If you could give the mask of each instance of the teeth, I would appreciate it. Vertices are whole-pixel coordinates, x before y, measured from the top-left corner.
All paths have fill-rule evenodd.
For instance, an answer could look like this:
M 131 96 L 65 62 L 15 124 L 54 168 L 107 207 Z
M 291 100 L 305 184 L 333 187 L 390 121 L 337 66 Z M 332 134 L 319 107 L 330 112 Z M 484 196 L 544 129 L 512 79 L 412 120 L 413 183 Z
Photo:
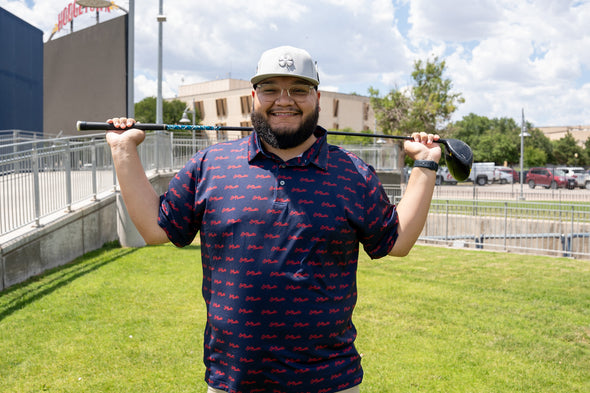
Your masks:
M 299 113 L 295 112 L 273 112 L 270 114 L 277 116 L 287 116 L 296 115 Z

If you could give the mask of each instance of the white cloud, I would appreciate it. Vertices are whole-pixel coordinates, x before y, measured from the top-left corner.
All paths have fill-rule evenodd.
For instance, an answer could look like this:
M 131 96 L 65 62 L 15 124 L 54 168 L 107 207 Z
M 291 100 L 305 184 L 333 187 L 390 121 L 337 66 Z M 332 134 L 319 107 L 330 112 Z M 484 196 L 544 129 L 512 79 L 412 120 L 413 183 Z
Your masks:
M 412 82 L 411 73 L 415 60 L 424 60 L 436 56 L 446 61 L 448 77 L 452 79 L 455 91 L 461 92 L 466 100 L 456 115 L 456 119 L 470 112 L 489 117 L 513 117 L 520 122 L 520 111 L 524 107 L 527 119 L 538 125 L 590 124 L 590 50 L 590 31 L 587 26 L 590 15 L 590 0 L 548 0 L 523 1 L 503 0 L 282 0 L 221 0 L 202 2 L 164 0 L 164 11 L 168 19 L 164 24 L 163 90 L 166 97 L 175 97 L 179 84 L 230 77 L 248 80 L 253 73 L 259 56 L 265 49 L 286 44 L 306 48 L 319 62 L 321 89 L 366 94 L 369 87 L 378 88 L 383 94 L 392 88 L 403 88 Z M 135 86 L 136 101 L 156 93 L 158 0 L 135 1 Z M 47 0 L 0 0 L 1 6 L 44 31 L 47 40 L 59 12 L 68 4 Z M 85 15 L 75 20 L 75 30 L 93 24 L 93 16 Z M 126 8 L 129 1 L 121 0 L 120 4 Z M 109 15 L 101 15 L 101 20 L 109 19 Z

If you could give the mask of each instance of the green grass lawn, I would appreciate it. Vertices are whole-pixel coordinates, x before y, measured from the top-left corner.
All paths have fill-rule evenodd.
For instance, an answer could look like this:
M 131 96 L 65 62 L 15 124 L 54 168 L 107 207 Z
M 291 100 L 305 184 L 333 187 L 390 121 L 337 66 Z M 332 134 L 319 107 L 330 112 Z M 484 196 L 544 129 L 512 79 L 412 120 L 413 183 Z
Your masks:
M 359 301 L 354 314 L 358 332 L 357 347 L 362 354 L 365 374 L 361 392 L 590 392 L 590 261 L 417 246 L 408 257 L 371 261 L 362 253 L 359 270 Z M 176 250 L 172 245 L 137 249 L 105 248 L 77 260 L 72 264 L 0 294 L 0 392 L 205 392 L 202 341 L 205 308 L 200 292 L 201 270 L 198 245 Z

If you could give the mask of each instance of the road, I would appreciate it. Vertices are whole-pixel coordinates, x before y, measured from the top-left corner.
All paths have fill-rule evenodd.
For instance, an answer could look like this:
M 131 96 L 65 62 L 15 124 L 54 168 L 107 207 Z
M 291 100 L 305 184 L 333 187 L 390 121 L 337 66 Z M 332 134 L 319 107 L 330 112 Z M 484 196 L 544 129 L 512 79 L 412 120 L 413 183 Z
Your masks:
M 435 196 L 442 197 L 447 196 L 450 198 L 471 199 L 475 196 L 479 199 L 491 199 L 514 200 L 521 199 L 521 184 L 490 184 L 483 186 L 474 186 L 473 183 L 460 183 L 456 185 L 441 185 L 436 187 Z M 546 189 L 542 187 L 537 187 L 532 189 L 525 183 L 522 187 L 522 195 L 525 200 L 558 200 L 565 201 L 586 202 L 590 203 L 590 190 L 577 188 L 575 189 Z

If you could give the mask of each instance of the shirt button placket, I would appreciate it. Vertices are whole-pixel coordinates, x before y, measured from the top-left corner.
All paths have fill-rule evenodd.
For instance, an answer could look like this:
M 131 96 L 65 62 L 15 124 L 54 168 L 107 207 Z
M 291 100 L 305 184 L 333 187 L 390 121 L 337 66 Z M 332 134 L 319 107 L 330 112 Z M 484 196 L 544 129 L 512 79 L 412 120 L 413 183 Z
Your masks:
M 281 175 L 285 173 L 287 167 L 285 164 L 281 164 L 278 171 L 277 176 L 279 179 L 277 183 L 277 200 L 281 202 L 285 202 L 286 198 L 286 194 L 285 189 L 286 181 L 283 179 L 281 179 Z

